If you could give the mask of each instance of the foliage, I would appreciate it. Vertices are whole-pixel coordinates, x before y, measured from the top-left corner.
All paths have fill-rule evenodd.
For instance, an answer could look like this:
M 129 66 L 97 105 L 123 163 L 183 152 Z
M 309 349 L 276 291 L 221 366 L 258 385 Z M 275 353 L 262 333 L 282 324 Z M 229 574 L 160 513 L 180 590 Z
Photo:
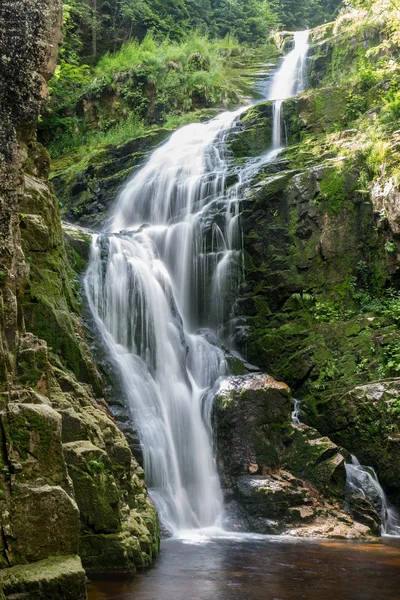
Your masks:
M 76 129 L 70 133 L 68 131 L 51 141 L 48 147 L 49 151 L 54 158 L 77 150 L 82 154 L 95 149 L 100 146 L 115 145 L 120 145 L 132 139 L 134 139 L 144 134 L 146 130 L 144 123 L 133 115 L 116 124 L 105 131 L 99 130 L 91 130 L 86 128 L 78 121 L 76 121 Z
M 89 144 L 122 137 L 126 138 L 136 130 L 142 132 L 145 127 L 157 126 L 173 119 L 181 120 L 187 112 L 215 106 L 237 106 L 240 102 L 240 73 L 230 65 L 233 61 L 245 59 L 246 50 L 231 36 L 213 41 L 198 32 L 193 32 L 191 37 L 180 43 L 167 40 L 161 42 L 149 33 L 140 44 L 136 39 L 128 43 L 115 53 L 106 53 L 94 67 L 79 66 L 62 61 L 50 86 L 51 99 L 39 127 L 41 141 L 45 142 L 53 157 Z
M 163 38 L 167 37 L 173 40 L 182 40 L 194 29 L 198 29 L 203 33 L 208 33 L 213 37 L 223 37 L 228 34 L 233 34 L 242 42 L 251 44 L 264 43 L 272 28 L 280 26 L 294 30 L 317 25 L 331 19 L 337 10 L 341 0 L 305 0 L 300 3 L 296 0 L 95 0 L 64 0 L 66 47 L 65 53 L 70 56 L 78 53 L 85 59 L 95 60 L 108 51 L 114 52 L 124 43 L 134 38 L 142 40 L 150 30 Z
M 249 46 L 266 45 L 272 31 L 280 26 L 297 29 L 324 21 L 336 10 L 339 0 L 306 0 L 300 4 L 293 0 L 64 0 L 64 42 L 55 76 L 50 83 L 51 100 L 39 125 L 40 140 L 49 147 L 53 157 L 108 137 L 115 138 L 115 132 L 130 131 L 133 123 L 148 127 L 169 122 L 182 122 L 188 112 L 215 106 L 232 107 L 239 104 L 246 84 L 239 76 L 239 68 L 243 69 L 243 56 L 250 53 Z M 93 132 L 94 128 L 101 131 L 98 137 Z M 264 62 L 269 51 L 264 51 Z
M 390 91 L 384 100 L 384 106 L 381 115 L 381 121 L 385 128 L 388 132 L 397 130 L 399 128 L 400 120 L 400 91 L 396 90 Z

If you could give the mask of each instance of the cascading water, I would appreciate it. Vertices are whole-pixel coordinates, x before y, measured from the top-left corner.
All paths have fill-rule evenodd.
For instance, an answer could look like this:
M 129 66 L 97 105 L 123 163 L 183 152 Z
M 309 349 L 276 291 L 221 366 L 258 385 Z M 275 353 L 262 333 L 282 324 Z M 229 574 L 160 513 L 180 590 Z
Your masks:
M 297 399 L 293 399 L 293 410 L 291 415 L 292 419 L 292 423 L 295 425 L 300 425 L 301 423 L 300 419 L 301 401 Z
M 284 100 L 296 96 L 305 90 L 306 86 L 306 60 L 308 47 L 309 31 L 301 31 L 294 34 L 294 48 L 284 59 L 281 66 L 274 79 L 269 97 L 269 99 L 274 101 L 273 108 L 273 149 L 279 149 L 284 147 L 282 131 L 282 105 Z
M 377 511 L 381 518 L 382 528 L 382 534 L 387 535 L 400 536 L 400 516 L 392 506 L 391 508 L 385 493 L 373 468 L 368 466 L 362 466 L 356 457 L 352 455 L 350 463 L 346 464 L 346 483 L 350 494 L 355 493 L 361 495 L 361 497 L 366 498 Z
M 373 468 L 368 466 L 362 466 L 355 456 L 351 454 L 351 461 L 345 464 L 346 474 L 346 496 L 348 500 L 352 495 L 359 496 L 366 499 L 377 512 L 380 517 L 381 523 L 381 535 L 400 536 L 400 516 L 394 508 L 389 503 L 385 493 Z M 294 400 L 294 409 L 292 413 L 292 423 L 297 426 L 301 425 L 300 417 L 301 405 L 301 400 Z
M 91 261 L 85 279 L 85 289 L 93 315 L 122 381 L 142 445 L 147 481 L 164 526 L 173 533 L 194 528 L 206 528 L 222 525 L 223 506 L 222 493 L 213 454 L 209 422 L 207 415 L 209 392 L 219 377 L 227 373 L 226 360 L 215 333 L 222 339 L 228 337 L 224 326 L 230 315 L 230 296 L 241 271 L 240 194 L 242 187 L 256 171 L 258 163 L 251 163 L 238 172 L 238 183 L 226 189 L 228 170 L 226 138 L 235 120 L 244 109 L 223 114 L 206 124 L 192 124 L 177 131 L 168 142 L 154 152 L 146 165 L 127 184 L 117 201 L 111 223 L 111 232 L 93 236 Z M 304 86 L 303 60 L 307 50 L 307 34 L 296 34 L 295 60 L 286 58 L 274 80 L 273 89 L 286 90 L 278 96 L 283 99 Z

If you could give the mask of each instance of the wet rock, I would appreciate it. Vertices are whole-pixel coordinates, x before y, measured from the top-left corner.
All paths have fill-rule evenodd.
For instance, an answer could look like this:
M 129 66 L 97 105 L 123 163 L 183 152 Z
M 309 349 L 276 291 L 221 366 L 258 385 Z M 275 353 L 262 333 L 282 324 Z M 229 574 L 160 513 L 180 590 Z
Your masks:
M 321 407 L 321 414 L 318 420 L 318 425 L 321 430 L 350 451 L 364 464 L 373 465 L 383 486 L 396 505 L 400 505 L 400 493 L 398 487 L 400 475 L 400 458 L 396 436 L 400 431 L 400 421 L 397 408 L 400 401 L 400 379 L 384 381 L 355 387 L 339 398 L 332 398 Z
M 225 495 L 228 503 L 229 522 L 235 528 L 241 530 L 245 529 L 262 533 L 280 533 L 295 527 L 302 527 L 317 522 L 322 514 L 326 515 L 332 528 L 332 537 L 339 535 L 338 521 L 344 519 L 348 525 L 344 528 L 346 536 L 361 537 L 369 531 L 367 527 L 363 530 L 353 526 L 352 520 L 343 510 L 345 477 L 344 458 L 339 449 L 329 438 L 323 437 L 314 429 L 305 425 L 295 426 L 291 423 L 291 396 L 289 387 L 264 374 L 253 374 L 240 377 L 231 377 L 222 382 L 214 401 L 213 421 L 217 447 L 217 457 Z M 328 535 L 328 529 L 323 532 Z

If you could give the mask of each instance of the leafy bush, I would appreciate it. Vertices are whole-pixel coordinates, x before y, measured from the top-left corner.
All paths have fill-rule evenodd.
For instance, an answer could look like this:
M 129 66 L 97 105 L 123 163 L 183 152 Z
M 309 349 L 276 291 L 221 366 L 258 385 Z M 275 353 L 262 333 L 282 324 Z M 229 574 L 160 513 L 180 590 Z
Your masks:
M 385 126 L 387 130 L 392 131 L 399 129 L 400 125 L 400 90 L 389 92 L 384 102 L 384 106 L 381 115 L 380 120 Z
M 230 35 L 222 40 L 212 41 L 198 32 L 193 32 L 191 37 L 180 43 L 167 40 L 160 42 L 151 34 L 147 35 L 141 43 L 134 41 L 125 44 L 117 53 L 106 53 L 94 68 L 84 65 L 78 66 L 62 62 L 50 87 L 51 100 L 40 126 L 41 141 L 46 142 L 53 157 L 93 143 L 97 144 L 110 138 L 122 137 L 126 139 L 127 132 L 165 123 L 170 117 L 179 118 L 186 113 L 197 109 L 218 106 L 236 106 L 240 101 L 239 72 L 229 66 L 231 60 L 248 52 Z
M 360 95 L 351 92 L 346 95 L 345 119 L 347 123 L 349 123 L 355 120 L 359 117 L 366 112 L 368 106 L 366 98 Z

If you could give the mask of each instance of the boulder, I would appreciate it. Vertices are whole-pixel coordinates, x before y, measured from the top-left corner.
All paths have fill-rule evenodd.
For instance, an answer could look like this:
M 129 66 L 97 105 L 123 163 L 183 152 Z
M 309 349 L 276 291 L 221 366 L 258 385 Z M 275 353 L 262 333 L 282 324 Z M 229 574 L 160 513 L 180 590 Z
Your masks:
M 13 464 L 19 464 L 13 477 L 14 481 L 20 483 L 60 485 L 69 490 L 67 471 L 62 451 L 61 436 L 61 417 L 55 410 L 46 404 L 28 404 L 10 403 L 5 411 L 1 416 L 4 432 L 8 460 Z
M 291 421 L 291 395 L 289 387 L 264 374 L 230 377 L 222 381 L 214 401 L 213 422 L 217 448 L 217 459 L 228 508 L 229 521 L 233 528 L 260 532 L 264 534 L 279 533 L 293 529 L 303 529 L 315 523 L 321 515 L 325 515 L 333 525 L 332 536 L 339 535 L 336 525 L 341 520 L 348 524 L 344 527 L 347 536 L 363 537 L 369 531 L 368 527 L 354 528 L 352 520 L 343 510 L 345 478 L 344 457 L 337 446 L 328 437 L 323 437 L 314 429 L 305 425 L 294 426 Z
M 14 484 L 11 489 L 12 497 L 12 505 L 10 509 L 8 525 L 5 529 L 4 533 L 7 544 L 7 555 L 12 565 L 22 564 L 41 560 L 51 556 L 77 554 L 79 542 L 79 510 L 75 501 L 61 487 L 45 485 L 39 487 L 26 484 Z
M 83 531 L 93 531 L 97 533 L 111 533 L 119 531 L 121 527 L 119 509 L 119 491 L 115 480 L 111 472 L 111 466 L 107 453 L 88 441 L 78 441 L 64 444 L 64 453 L 69 473 L 73 481 L 75 496 L 80 509 L 80 514 Z
M 51 558 L 33 563 L 29 565 L 19 565 L 2 571 L 0 575 L 4 593 L 6 597 L 15 600 L 86 600 L 86 577 L 79 556 L 68 556 Z M 4 597 L 0 590 L 0 599 Z

